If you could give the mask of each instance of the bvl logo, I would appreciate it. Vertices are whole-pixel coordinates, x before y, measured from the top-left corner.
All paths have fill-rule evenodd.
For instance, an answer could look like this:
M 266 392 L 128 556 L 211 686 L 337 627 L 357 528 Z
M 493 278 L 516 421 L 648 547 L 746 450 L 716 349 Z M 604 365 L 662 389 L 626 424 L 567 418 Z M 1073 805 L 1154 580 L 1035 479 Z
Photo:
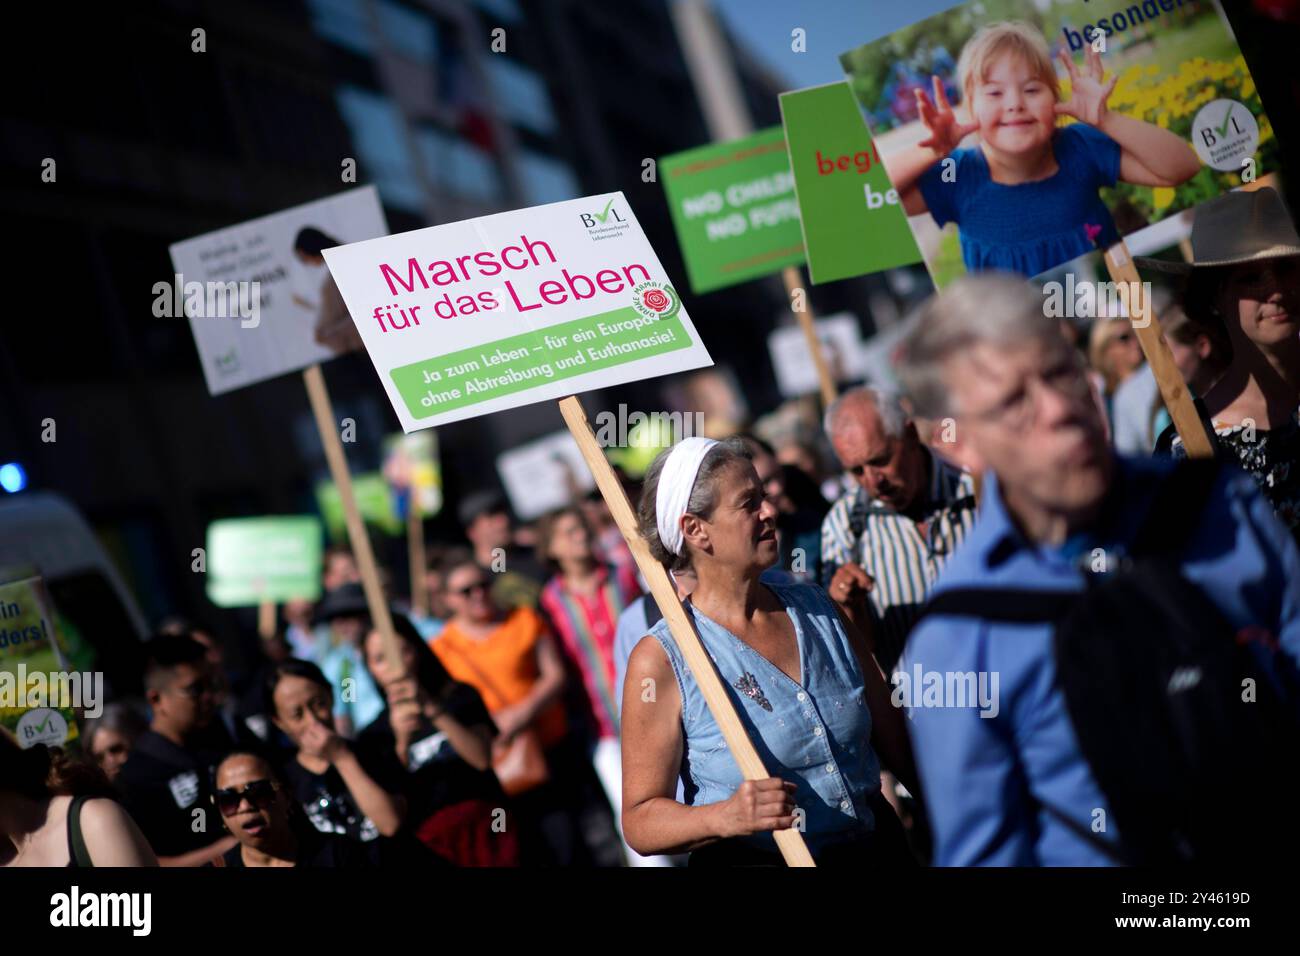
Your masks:
M 611 198 L 602 212 L 597 214 L 580 213 L 581 220 L 587 229 L 591 229 L 599 225 L 608 225 L 621 224 L 625 222 L 613 207 L 614 198 Z

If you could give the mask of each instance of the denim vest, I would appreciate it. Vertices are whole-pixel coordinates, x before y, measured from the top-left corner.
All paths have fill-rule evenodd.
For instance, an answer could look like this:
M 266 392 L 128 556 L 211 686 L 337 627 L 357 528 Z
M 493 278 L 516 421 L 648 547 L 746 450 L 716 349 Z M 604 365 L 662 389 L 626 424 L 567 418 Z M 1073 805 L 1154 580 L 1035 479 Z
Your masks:
M 875 827 L 868 801 L 880 788 L 880 765 L 869 743 L 872 725 L 860 666 L 832 603 L 822 589 L 812 585 L 768 586 L 783 604 L 793 624 L 799 648 L 801 686 L 746 643 L 687 603 L 698 633 L 742 723 L 769 774 L 796 784 L 795 803 L 804 813 L 804 836 L 811 852 L 837 840 Z M 744 779 L 664 619 L 648 632 L 661 644 L 672 666 L 682 697 L 683 757 L 681 771 L 686 805 L 705 805 L 729 799 Z M 776 850 L 770 832 L 744 837 L 742 841 L 760 849 Z

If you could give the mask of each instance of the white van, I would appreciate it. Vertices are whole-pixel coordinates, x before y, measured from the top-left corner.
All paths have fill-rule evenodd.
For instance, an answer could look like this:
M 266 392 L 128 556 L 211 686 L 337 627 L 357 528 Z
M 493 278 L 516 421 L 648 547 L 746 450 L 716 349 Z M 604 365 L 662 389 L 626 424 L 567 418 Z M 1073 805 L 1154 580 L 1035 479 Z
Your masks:
M 58 494 L 39 492 L 0 497 L 0 567 L 34 566 L 43 577 L 53 605 L 59 633 L 71 666 L 77 670 L 101 670 L 115 695 L 139 695 L 141 687 L 142 642 L 147 633 L 147 625 L 136 603 L 89 525 L 74 505 Z

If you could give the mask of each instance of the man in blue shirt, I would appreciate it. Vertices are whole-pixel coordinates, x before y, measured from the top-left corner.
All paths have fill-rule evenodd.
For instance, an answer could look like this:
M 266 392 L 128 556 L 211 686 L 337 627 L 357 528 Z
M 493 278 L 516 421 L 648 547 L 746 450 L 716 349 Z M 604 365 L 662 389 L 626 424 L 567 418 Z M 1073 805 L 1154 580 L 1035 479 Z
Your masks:
M 927 303 L 901 355 L 898 374 L 919 415 L 954 421 L 950 458 L 986 478 L 982 509 L 974 529 L 943 571 L 931 596 L 960 588 L 1082 590 L 1087 568 L 1110 567 L 1125 554 L 1171 469 L 1169 462 L 1117 458 L 1108 447 L 1098 407 L 1080 362 L 1027 284 L 1002 275 L 961 278 Z M 924 618 L 912 633 L 899 668 L 911 684 L 930 675 L 978 675 L 993 699 L 934 700 L 898 683 L 895 699 L 908 705 L 909 726 L 935 837 L 936 865 L 1103 865 L 1115 862 L 1120 830 L 1081 750 L 1057 676 L 1051 624 L 1016 624 L 935 613 Z M 1266 633 L 1278 643 L 1276 666 L 1293 669 L 1300 660 L 1300 553 L 1246 474 L 1225 466 L 1200 513 L 1186 515 L 1192 528 L 1176 561 L 1183 576 L 1202 590 L 1236 632 Z

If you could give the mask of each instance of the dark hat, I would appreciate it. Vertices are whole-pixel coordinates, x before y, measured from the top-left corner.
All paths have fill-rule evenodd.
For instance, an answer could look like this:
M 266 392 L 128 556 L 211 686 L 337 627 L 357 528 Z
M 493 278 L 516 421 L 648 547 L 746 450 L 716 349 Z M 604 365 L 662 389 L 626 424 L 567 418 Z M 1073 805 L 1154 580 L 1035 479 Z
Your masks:
M 473 492 L 460 500 L 457 511 L 460 524 L 466 528 L 473 523 L 475 519 L 482 515 L 508 511 L 506 500 L 499 491 L 490 489 Z
M 1134 257 L 1135 264 L 1165 272 L 1185 274 L 1199 268 L 1232 265 L 1259 260 L 1300 256 L 1300 239 L 1280 195 L 1272 188 L 1265 187 L 1250 191 L 1232 191 L 1207 202 L 1196 209 L 1191 234 L 1192 262 L 1171 261 L 1146 257 Z
M 330 621 L 338 617 L 353 616 L 364 616 L 370 613 L 363 586 L 359 583 L 348 583 L 326 593 L 313 614 L 313 623 L 318 624 Z

